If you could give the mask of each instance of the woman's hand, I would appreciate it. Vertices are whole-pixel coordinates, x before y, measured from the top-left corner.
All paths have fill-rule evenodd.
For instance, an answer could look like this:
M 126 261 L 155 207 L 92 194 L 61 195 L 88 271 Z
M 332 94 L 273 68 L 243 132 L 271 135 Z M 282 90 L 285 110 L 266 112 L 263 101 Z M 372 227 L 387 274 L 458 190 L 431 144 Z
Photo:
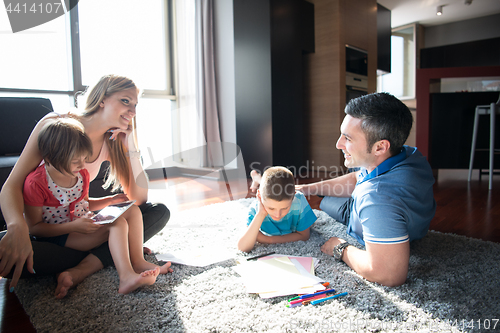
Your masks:
M 117 194 L 99 198 L 90 198 L 89 201 L 89 207 L 90 211 L 97 211 L 102 209 L 110 205 L 119 203 L 130 200 L 128 196 L 123 193 L 119 193 Z M 83 216 L 86 217 L 92 217 L 90 216 Z
M 132 126 L 129 124 L 127 129 L 115 128 L 114 128 L 107 131 L 111 133 L 110 140 L 114 140 L 121 139 L 125 147 L 129 150 L 137 151 L 137 149 L 133 143 L 130 142 L 135 140 L 130 140 L 132 137 Z M 131 147 L 130 144 L 134 145 L 134 147 Z
M 74 227 L 73 232 L 76 232 L 84 234 L 90 234 L 96 232 L 101 226 L 100 224 L 96 224 L 92 219 L 86 218 L 78 218 L 71 222 L 68 222 Z
M 8 231 L 0 241 L 0 276 L 7 276 L 11 271 L 14 265 L 16 266 L 11 279 L 10 287 L 11 291 L 17 284 L 22 272 L 25 262 L 29 272 L 34 274 L 33 265 L 33 250 L 29 236 L 29 232 L 26 225 L 23 220 L 23 223 L 9 225 Z
M 109 204 L 115 204 L 120 203 L 125 201 L 129 201 L 129 199 L 127 195 L 123 193 L 119 193 L 112 196 Z

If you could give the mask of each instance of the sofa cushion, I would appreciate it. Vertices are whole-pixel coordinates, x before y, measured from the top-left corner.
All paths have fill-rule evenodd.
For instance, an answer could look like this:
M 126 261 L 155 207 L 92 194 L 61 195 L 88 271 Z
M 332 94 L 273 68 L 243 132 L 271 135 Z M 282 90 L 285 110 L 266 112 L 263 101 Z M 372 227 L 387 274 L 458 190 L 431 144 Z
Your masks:
M 49 99 L 41 98 L 27 98 L 5 97 L 0 97 L 0 155 L 20 155 L 33 129 L 39 120 L 48 113 L 53 111 L 52 105 Z
M 12 168 L 15 164 L 19 158 L 19 156 L 0 156 L 0 169 L 12 169 Z
M 4 156 L 0 156 L 0 191 L 8 177 L 13 167 L 17 161 L 18 160 L 18 156 L 10 156 L 6 157 Z M 0 208 L 0 231 L 5 229 L 5 221 L 2 213 Z
M 5 182 L 23 149 L 32 131 L 39 120 L 43 118 L 46 114 L 53 111 L 52 105 L 49 99 L 42 98 L 4 97 L 0 97 L 0 190 Z M 5 222 L 0 209 L 0 230 L 5 229 Z

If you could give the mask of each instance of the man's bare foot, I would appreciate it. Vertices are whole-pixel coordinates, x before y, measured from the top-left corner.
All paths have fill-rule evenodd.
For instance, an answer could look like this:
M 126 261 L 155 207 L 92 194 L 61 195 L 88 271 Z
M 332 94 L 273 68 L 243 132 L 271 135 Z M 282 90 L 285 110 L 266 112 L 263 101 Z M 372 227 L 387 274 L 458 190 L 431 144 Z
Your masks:
M 250 187 L 250 190 L 254 193 L 258 190 L 261 182 L 262 177 L 256 170 L 252 170 L 250 173 L 252 179 L 252 183 Z
M 64 298 L 67 294 L 69 290 L 73 285 L 73 277 L 70 272 L 71 271 L 65 271 L 61 273 L 60 273 L 57 279 L 58 284 L 57 285 L 55 293 L 55 297 L 59 299 L 60 299 Z
M 139 273 L 141 274 L 132 273 L 128 277 L 124 278 L 120 278 L 120 284 L 118 292 L 122 294 L 127 294 L 137 289 L 142 286 L 154 284 L 158 275 L 160 274 L 160 268 L 156 266 L 156 268 Z
M 167 262 L 167 263 L 161 266 L 156 265 L 145 260 L 138 263 L 134 263 L 133 266 L 135 272 L 138 273 L 142 272 L 146 270 L 150 270 L 156 268 L 157 266 L 160 270 L 160 274 L 165 274 L 173 272 L 172 268 L 169 266 L 171 266 L 171 262 Z

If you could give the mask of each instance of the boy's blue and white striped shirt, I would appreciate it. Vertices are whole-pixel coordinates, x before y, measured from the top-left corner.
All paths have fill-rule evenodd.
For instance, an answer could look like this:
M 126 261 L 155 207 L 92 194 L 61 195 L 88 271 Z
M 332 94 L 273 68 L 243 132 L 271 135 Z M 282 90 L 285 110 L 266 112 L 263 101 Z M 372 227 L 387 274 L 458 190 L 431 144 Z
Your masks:
M 302 192 L 296 192 L 289 211 L 290 212 L 277 222 L 268 216 L 264 220 L 260 229 L 260 231 L 266 235 L 275 236 L 289 234 L 293 232 L 302 231 L 307 229 L 315 222 L 317 218 Z M 247 227 L 252 222 L 257 212 L 259 201 L 258 203 L 258 198 L 250 207 L 248 214 Z

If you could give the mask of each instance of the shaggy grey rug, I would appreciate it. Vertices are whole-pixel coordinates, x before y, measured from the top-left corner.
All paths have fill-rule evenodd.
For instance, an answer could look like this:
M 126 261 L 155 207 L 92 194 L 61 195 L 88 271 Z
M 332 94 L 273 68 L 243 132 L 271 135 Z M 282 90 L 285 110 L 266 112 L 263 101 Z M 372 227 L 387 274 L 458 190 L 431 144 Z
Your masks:
M 286 309 L 288 296 L 262 300 L 257 295 L 247 294 L 240 279 L 231 267 L 235 265 L 235 258 L 203 268 L 173 265 L 174 273 L 158 277 L 154 285 L 124 296 L 117 293 L 118 277 L 115 268 L 107 268 L 86 279 L 63 300 L 56 300 L 53 295 L 56 283 L 52 276 L 20 281 L 16 293 L 38 332 L 314 332 L 336 331 L 349 332 L 381 331 L 385 332 L 446 331 L 450 332 L 500 330 L 499 316 L 500 272 L 498 262 L 500 255 L 500 244 L 472 239 L 456 235 L 431 232 L 423 239 L 411 244 L 411 257 L 407 283 L 394 289 L 364 280 L 343 263 L 338 263 L 320 252 L 320 246 L 330 237 L 336 235 L 345 237 L 345 227 L 320 211 L 315 211 L 319 220 L 313 225 L 310 239 L 305 242 L 257 246 L 248 257 L 271 251 L 282 254 L 316 257 L 321 261 L 315 273 L 340 292 L 349 292 L 348 296 L 319 304 Z M 238 258 L 246 255 L 236 250 L 235 243 L 245 227 L 247 208 L 253 199 L 243 199 L 182 212 L 173 217 L 165 229 L 146 244 L 156 253 L 190 249 L 226 251 Z M 149 260 L 156 261 L 152 255 Z

